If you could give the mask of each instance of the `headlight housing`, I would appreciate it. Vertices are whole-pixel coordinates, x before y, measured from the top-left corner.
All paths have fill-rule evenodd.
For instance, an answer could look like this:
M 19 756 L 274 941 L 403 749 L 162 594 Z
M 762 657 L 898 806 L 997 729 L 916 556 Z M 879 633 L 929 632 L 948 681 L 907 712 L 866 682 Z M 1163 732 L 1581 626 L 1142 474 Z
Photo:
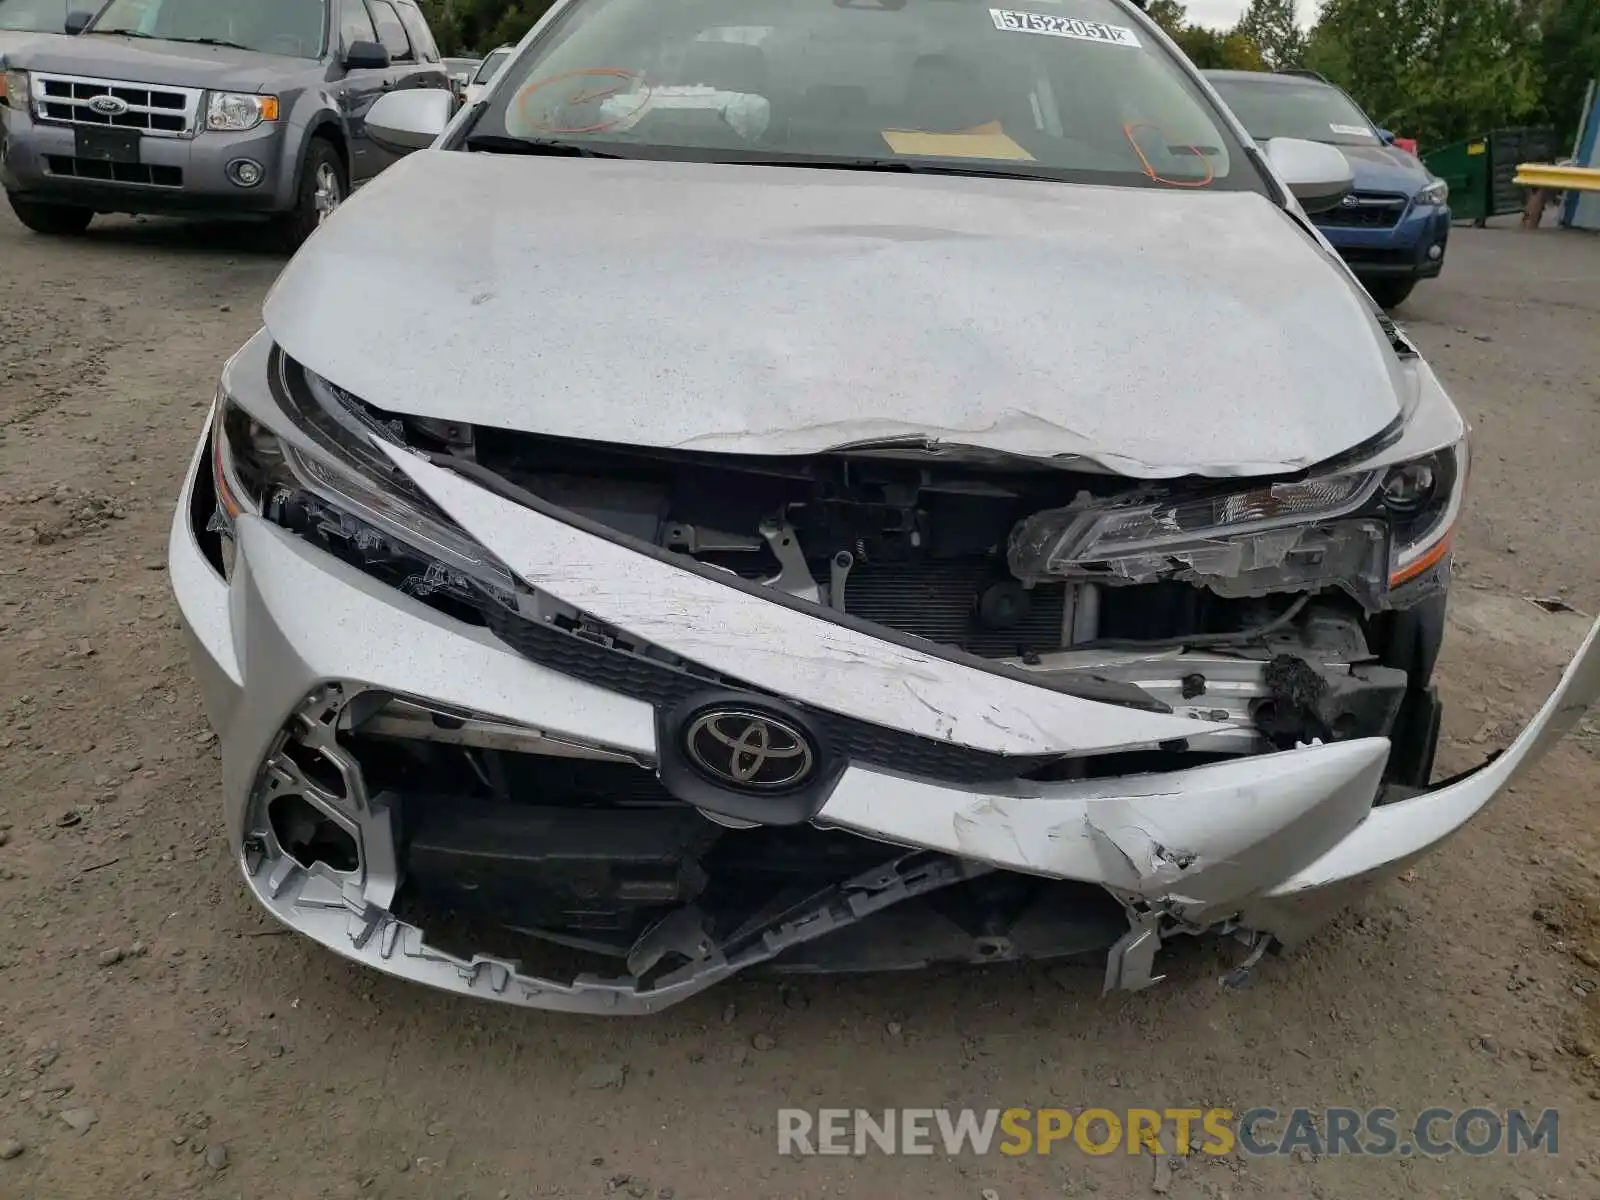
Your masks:
M 1120 585 L 1175 579 L 1195 583 L 1230 598 L 1339 586 L 1370 612 L 1394 606 L 1394 592 L 1445 559 L 1460 507 L 1466 469 L 1465 442 L 1422 458 L 1386 468 L 1332 475 L 1204 496 L 1085 499 L 1069 507 L 1033 514 L 1014 527 L 1008 545 L 1008 566 L 1025 584 L 1053 578 Z
M 1389 468 L 1382 490 L 1391 536 L 1389 587 L 1397 590 L 1416 581 L 1448 557 L 1461 513 L 1470 461 L 1468 443 L 1464 440 L 1432 454 Z
M 21 111 L 27 111 L 30 106 L 30 82 L 27 72 L 19 70 L 6 70 L 4 74 L 4 87 L 0 94 L 0 101 L 11 107 Z
M 1449 187 L 1445 180 L 1439 179 L 1434 179 L 1417 192 L 1415 197 L 1416 203 L 1428 205 L 1443 205 L 1447 203 L 1449 198 Z
M 280 105 L 278 96 L 223 92 L 211 92 L 208 98 L 206 128 L 213 131 L 243 132 L 253 129 L 263 123 L 276 121 L 280 114 Z
M 282 365 L 284 410 L 295 426 L 279 434 L 219 392 L 213 417 L 211 457 L 219 513 L 213 526 L 227 536 L 240 515 L 260 516 L 292 530 L 412 596 L 425 597 L 440 593 L 474 604 L 485 592 L 508 602 L 515 588 L 513 574 L 412 487 L 373 444 L 374 437 L 394 438 L 393 432 L 381 428 L 361 403 L 322 379 Z

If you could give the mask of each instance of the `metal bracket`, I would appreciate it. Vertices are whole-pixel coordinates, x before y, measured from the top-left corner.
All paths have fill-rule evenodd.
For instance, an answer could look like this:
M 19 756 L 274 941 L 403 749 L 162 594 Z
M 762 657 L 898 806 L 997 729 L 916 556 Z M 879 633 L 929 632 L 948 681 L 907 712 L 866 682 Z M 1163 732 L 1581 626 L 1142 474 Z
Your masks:
M 841 550 L 834 555 L 830 562 L 830 578 L 828 600 L 829 606 L 839 611 L 845 611 L 845 592 L 849 574 L 856 560 L 854 555 L 849 550 Z
M 811 574 L 793 527 L 787 521 L 764 520 L 758 529 L 780 565 L 780 573 L 776 578 L 764 581 L 766 585 L 801 599 L 821 604 L 821 589 Z
M 1153 974 L 1155 957 L 1161 945 L 1159 926 L 1161 919 L 1160 914 L 1148 913 L 1136 919 L 1132 928 L 1115 943 L 1108 955 L 1103 995 L 1117 990 L 1140 991 L 1162 981 L 1166 976 Z

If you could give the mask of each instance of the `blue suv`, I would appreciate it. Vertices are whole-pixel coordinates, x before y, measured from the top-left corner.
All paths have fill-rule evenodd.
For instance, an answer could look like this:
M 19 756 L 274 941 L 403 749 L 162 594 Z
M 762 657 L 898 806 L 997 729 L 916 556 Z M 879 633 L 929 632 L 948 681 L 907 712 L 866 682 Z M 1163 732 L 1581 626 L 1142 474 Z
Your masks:
M 1204 74 L 1258 144 L 1275 137 L 1293 137 L 1337 145 L 1353 168 L 1354 189 L 1336 209 L 1313 216 L 1314 222 L 1380 304 L 1390 309 L 1404 302 L 1418 281 L 1438 276 L 1443 266 L 1451 223 L 1447 184 L 1431 174 L 1416 156 L 1393 145 L 1393 134 L 1374 125 L 1349 95 L 1313 72 L 1279 72 L 1209 71 Z

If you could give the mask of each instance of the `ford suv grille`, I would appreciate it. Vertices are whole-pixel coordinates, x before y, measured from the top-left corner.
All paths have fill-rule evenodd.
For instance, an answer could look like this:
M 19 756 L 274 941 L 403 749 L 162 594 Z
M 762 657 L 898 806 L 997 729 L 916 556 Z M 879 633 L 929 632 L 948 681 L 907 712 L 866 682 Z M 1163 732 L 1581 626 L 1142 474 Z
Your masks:
M 33 97 L 39 119 L 64 122 L 76 125 L 132 130 L 153 136 L 183 137 L 193 134 L 197 127 L 202 90 L 68 76 L 36 74 L 32 76 Z

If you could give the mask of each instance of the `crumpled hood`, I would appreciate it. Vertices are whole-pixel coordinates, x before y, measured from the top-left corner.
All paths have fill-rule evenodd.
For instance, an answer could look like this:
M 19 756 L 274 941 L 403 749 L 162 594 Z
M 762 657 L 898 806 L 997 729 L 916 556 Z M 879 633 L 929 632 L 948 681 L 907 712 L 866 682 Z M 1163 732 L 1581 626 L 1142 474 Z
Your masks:
M 1046 182 L 807 169 L 423 152 L 415 154 L 354 196 L 286 268 L 264 305 L 267 328 L 292 358 L 383 409 L 567 437 L 706 451 L 802 455 L 885 438 L 923 438 L 1033 456 L 1084 456 L 1129 476 L 1240 475 L 1299 470 L 1376 436 L 1399 414 L 1404 377 L 1364 294 L 1289 217 L 1261 196 L 1076 186 Z
M 292 66 L 314 71 L 318 66 L 314 60 L 288 58 L 245 50 L 172 41 L 89 34 L 85 36 L 35 39 L 31 44 L 7 55 L 12 66 L 39 72 L 85 76 L 135 82 L 222 90 L 257 91 Z
M 1337 146 L 1351 164 L 1355 190 L 1361 191 L 1391 191 L 1410 195 L 1421 189 L 1433 176 L 1417 157 L 1399 148 L 1378 144 L 1359 146 L 1342 144 Z

